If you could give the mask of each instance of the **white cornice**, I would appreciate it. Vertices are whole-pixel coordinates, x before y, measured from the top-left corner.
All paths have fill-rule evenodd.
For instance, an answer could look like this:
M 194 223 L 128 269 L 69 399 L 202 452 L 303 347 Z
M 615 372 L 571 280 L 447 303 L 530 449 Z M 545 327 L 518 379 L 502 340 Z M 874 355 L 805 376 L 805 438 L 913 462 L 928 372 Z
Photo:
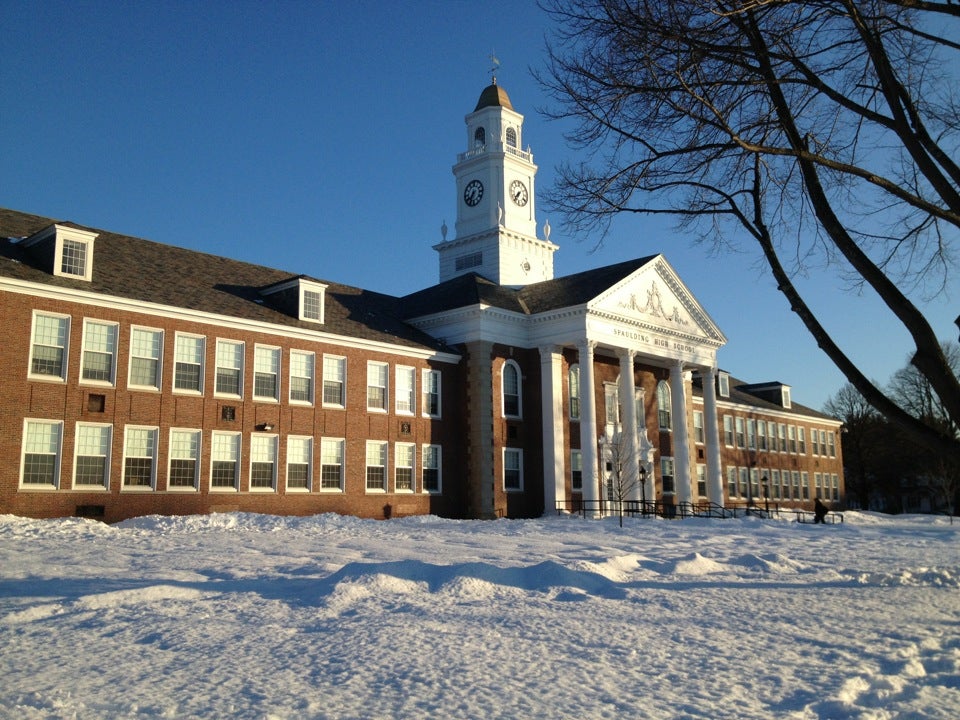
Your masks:
M 85 305 L 197 323 L 213 326 L 266 334 L 311 342 L 331 344 L 375 352 L 412 357 L 450 363 L 458 363 L 462 357 L 457 354 L 418 348 L 371 340 L 349 337 L 327 332 L 240 318 L 137 300 L 7 278 L 0 278 L 0 291 L 4 291 Z
M 822 417 L 818 415 L 814 416 L 800 411 L 792 411 L 778 410 L 726 400 L 722 400 L 718 398 L 716 403 L 718 410 L 727 410 L 743 412 L 748 411 L 757 415 L 763 415 L 787 420 L 801 418 L 824 425 L 840 427 L 844 424 L 841 420 Z M 694 404 L 703 404 L 703 397 L 695 394 L 692 398 Z

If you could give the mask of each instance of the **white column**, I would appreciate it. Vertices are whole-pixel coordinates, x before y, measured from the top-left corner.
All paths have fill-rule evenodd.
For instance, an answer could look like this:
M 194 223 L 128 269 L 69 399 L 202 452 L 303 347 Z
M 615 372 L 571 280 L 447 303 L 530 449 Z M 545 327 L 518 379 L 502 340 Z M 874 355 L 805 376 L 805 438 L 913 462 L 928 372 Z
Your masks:
M 582 467 L 582 495 L 585 505 L 589 506 L 592 513 L 599 513 L 598 462 L 598 436 L 596 430 L 596 402 L 595 398 L 593 357 L 595 342 L 584 340 L 578 346 L 579 355 L 581 411 L 580 424 Z
M 566 500 L 565 487 L 565 463 L 563 439 L 562 358 L 558 346 L 544 346 L 539 348 L 541 365 L 542 431 L 543 443 L 543 473 L 544 514 L 556 514 L 558 500 Z
M 724 505 L 724 494 L 721 457 L 716 389 L 716 381 L 717 371 L 715 367 L 708 367 L 702 374 L 703 384 L 705 445 L 708 496 L 711 503 Z
M 691 502 L 692 498 L 690 470 L 689 442 L 687 426 L 687 409 L 683 366 L 681 360 L 676 360 L 670 370 L 670 384 L 672 403 L 672 427 L 675 481 L 678 503 Z
M 624 474 L 624 487 L 630 488 L 627 499 L 638 501 L 642 498 L 638 481 L 638 444 L 635 399 L 634 361 L 635 351 L 628 349 L 620 349 L 618 353 L 620 364 L 620 384 L 619 388 L 622 429 L 622 448 L 626 461 L 626 466 L 623 470 Z

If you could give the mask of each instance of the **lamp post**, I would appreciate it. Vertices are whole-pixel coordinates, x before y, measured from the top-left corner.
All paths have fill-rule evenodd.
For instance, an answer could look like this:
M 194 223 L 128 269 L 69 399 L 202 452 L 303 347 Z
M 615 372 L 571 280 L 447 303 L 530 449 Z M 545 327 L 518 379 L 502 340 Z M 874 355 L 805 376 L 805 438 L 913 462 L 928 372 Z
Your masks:
M 639 463 L 638 475 L 641 488 L 641 496 L 642 500 L 641 511 L 642 516 L 646 514 L 646 504 L 645 483 L 647 471 L 641 459 Z

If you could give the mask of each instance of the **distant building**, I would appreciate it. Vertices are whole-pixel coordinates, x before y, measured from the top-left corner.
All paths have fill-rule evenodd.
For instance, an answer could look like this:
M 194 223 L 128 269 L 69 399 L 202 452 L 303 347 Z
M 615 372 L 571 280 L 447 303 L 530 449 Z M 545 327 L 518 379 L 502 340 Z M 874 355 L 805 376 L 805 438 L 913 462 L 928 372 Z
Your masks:
M 439 255 L 439 284 L 402 298 L 11 210 L 0 210 L 0 304 L 7 334 L 0 353 L 10 372 L 0 389 L 0 512 L 37 517 L 89 515 L 112 521 L 139 515 L 246 511 L 285 514 L 336 512 L 374 518 L 429 513 L 458 517 L 536 516 L 562 509 L 606 508 L 613 495 L 611 452 L 616 442 L 631 498 L 671 504 L 773 501 L 808 507 L 817 495 L 839 503 L 844 496 L 838 421 L 791 401 L 789 385 L 742 385 L 717 368 L 717 351 L 727 340 L 661 254 L 554 279 L 550 227 L 537 228 L 534 157 L 523 141 L 523 118 L 494 82 L 466 118 L 466 147 L 454 165 L 458 209 L 454 236 L 434 246 Z

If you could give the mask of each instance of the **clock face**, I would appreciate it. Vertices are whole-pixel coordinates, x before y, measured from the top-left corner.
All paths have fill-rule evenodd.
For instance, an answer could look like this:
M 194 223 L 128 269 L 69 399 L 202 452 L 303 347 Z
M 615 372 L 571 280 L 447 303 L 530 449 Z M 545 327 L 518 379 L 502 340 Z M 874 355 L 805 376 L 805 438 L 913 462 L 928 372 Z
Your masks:
M 524 183 L 519 180 L 514 180 L 510 186 L 510 195 L 513 201 L 519 206 L 525 206 L 528 200 L 528 192 Z
M 467 205 L 471 207 L 478 205 L 482 198 L 484 189 L 482 183 L 478 180 L 471 180 L 466 186 L 464 190 L 464 200 Z

